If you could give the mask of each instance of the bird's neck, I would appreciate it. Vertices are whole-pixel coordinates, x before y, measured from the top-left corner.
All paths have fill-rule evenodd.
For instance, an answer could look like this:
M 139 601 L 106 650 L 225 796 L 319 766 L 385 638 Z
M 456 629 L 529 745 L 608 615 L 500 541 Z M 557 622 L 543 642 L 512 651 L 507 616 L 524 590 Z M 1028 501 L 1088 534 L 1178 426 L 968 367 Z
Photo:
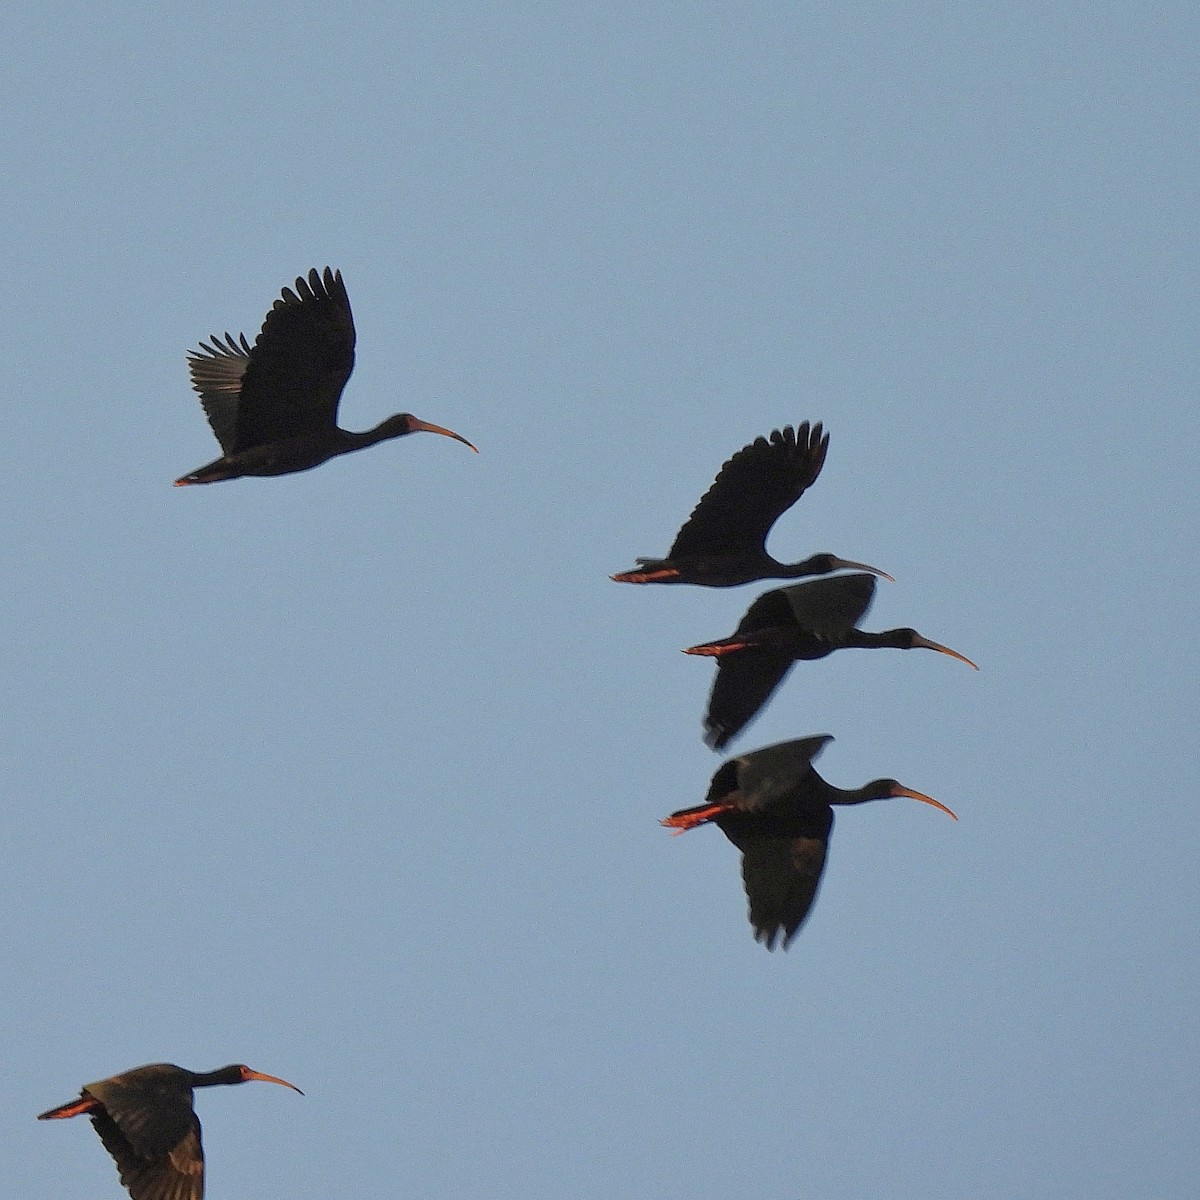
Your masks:
M 190 1084 L 193 1088 L 220 1085 L 228 1085 L 237 1084 L 243 1082 L 240 1068 L 233 1066 L 226 1066 L 210 1072 L 191 1073 Z
M 853 628 L 846 633 L 845 645 L 849 647 L 864 648 L 912 648 L 914 631 L 907 628 L 900 628 L 876 632 L 868 632 Z
M 799 562 L 788 564 L 778 562 L 771 558 L 772 572 L 770 577 L 785 579 L 799 578 L 808 576 L 825 574 L 833 569 L 829 564 L 830 555 L 818 554 Z
M 827 804 L 839 806 L 850 806 L 882 799 L 888 798 L 889 793 L 882 790 L 875 781 L 859 788 L 843 789 L 830 784 L 822 780 L 822 784 L 827 791 L 825 797 Z
M 338 430 L 338 444 L 340 453 L 350 452 L 373 445 L 383 440 L 401 435 L 399 430 L 388 431 L 386 421 L 371 429 L 363 431 Z

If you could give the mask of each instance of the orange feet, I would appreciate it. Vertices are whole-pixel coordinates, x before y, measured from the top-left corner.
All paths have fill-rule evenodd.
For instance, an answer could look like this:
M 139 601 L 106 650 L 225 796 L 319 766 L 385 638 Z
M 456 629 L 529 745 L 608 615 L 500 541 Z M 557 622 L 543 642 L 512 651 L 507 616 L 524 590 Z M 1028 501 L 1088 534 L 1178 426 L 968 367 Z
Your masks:
M 717 657 L 729 653 L 752 648 L 756 644 L 752 642 L 724 641 L 707 644 L 703 644 L 687 648 L 683 652 L 690 655 Z
M 677 578 L 681 574 L 675 567 L 652 571 L 635 571 L 611 575 L 610 579 L 617 582 L 636 583 L 641 584 Z
M 681 811 L 661 820 L 659 824 L 672 829 L 672 836 L 676 836 L 699 825 L 709 822 L 718 815 L 730 809 L 730 805 L 717 804 Z
M 37 1119 L 41 1120 L 50 1119 L 60 1119 L 73 1117 L 92 1110 L 98 1107 L 98 1101 L 88 1095 L 77 1100 L 40 1114 Z

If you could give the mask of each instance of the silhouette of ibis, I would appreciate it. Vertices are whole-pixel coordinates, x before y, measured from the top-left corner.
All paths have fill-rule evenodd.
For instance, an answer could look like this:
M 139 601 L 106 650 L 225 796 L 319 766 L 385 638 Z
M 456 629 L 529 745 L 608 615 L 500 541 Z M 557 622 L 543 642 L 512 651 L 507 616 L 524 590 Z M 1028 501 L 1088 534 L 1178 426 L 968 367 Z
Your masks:
M 704 804 L 675 812 L 661 822 L 677 834 L 705 823 L 715 823 L 741 852 L 743 880 L 756 939 L 773 951 L 777 940 L 785 950 L 805 920 L 815 900 L 825 862 L 834 816 L 831 806 L 857 804 L 888 798 L 907 797 L 932 805 L 957 820 L 955 814 L 943 804 L 892 779 L 877 779 L 857 789 L 842 789 L 827 783 L 811 765 L 832 736 L 818 735 L 770 746 L 727 761 L 714 774 Z
M 79 1098 L 39 1115 L 38 1120 L 59 1119 L 88 1114 L 105 1147 L 116 1162 L 121 1182 L 134 1200 L 201 1200 L 204 1192 L 204 1163 L 200 1124 L 193 1108 L 193 1088 L 238 1084 L 254 1080 L 270 1082 L 301 1091 L 291 1083 L 236 1063 L 211 1072 L 194 1072 L 172 1064 L 160 1063 L 140 1067 L 82 1087 Z
M 630 583 L 690 583 L 713 587 L 729 587 L 763 579 L 824 575 L 840 569 L 864 570 L 892 581 L 892 576 L 876 568 L 821 552 L 797 564 L 782 564 L 766 552 L 765 543 L 772 525 L 814 482 L 824 465 L 829 439 L 819 423 L 802 422 L 794 432 L 790 425 L 746 445 L 726 462 L 677 535 L 665 559 L 638 558 L 636 569 L 611 576 L 614 581 Z
M 349 432 L 335 424 L 340 397 L 354 367 L 356 334 L 349 301 L 341 274 L 326 267 L 322 277 L 315 268 L 295 281 L 295 292 L 285 287 L 268 314 L 253 346 L 226 333 L 223 341 L 215 334 L 187 357 L 192 382 L 223 453 L 220 458 L 174 481 L 176 486 L 210 483 L 247 476 L 281 475 L 310 469 L 336 456 L 419 431 L 445 435 L 477 450 L 463 436 L 405 413 L 393 415 L 368 432 Z
M 687 654 L 718 657 L 718 667 L 705 720 L 706 743 L 719 751 L 756 716 L 796 660 L 817 660 L 839 649 L 854 647 L 926 648 L 946 654 L 978 669 L 970 659 L 908 627 L 869 633 L 856 628 L 873 598 L 876 582 L 871 575 L 851 574 L 797 584 L 765 592 L 752 603 L 732 636 L 686 649 Z

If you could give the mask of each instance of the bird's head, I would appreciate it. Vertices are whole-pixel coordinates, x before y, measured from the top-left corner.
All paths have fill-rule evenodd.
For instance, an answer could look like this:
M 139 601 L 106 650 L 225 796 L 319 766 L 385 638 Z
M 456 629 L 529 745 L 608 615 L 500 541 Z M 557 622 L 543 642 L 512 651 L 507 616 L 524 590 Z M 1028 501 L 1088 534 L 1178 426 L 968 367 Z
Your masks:
M 375 432 L 379 439 L 400 437 L 419 432 L 429 432 L 449 437 L 464 444 L 477 453 L 477 448 L 465 438 L 452 430 L 424 421 L 409 413 L 399 413 L 389 417 L 376 428 Z
M 954 812 L 932 797 L 909 788 L 894 779 L 886 778 L 872 781 L 859 790 L 863 801 L 907 797 L 930 805 L 947 814 L 954 819 L 958 819 Z
M 786 577 L 798 577 L 804 575 L 824 575 L 843 570 L 863 571 L 895 583 L 894 577 L 882 570 L 867 564 L 841 558 L 830 553 L 821 552 L 789 568 Z
M 911 627 L 905 627 L 891 632 L 900 647 L 905 649 L 922 648 L 933 650 L 942 653 L 958 660 L 978 671 L 978 665 L 965 656 L 946 646 L 928 639 Z

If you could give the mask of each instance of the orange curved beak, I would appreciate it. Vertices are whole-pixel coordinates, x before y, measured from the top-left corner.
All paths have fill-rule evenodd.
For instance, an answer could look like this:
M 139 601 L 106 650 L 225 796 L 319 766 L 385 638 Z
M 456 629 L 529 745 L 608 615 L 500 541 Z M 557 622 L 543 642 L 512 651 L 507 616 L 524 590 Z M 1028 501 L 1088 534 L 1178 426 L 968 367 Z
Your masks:
M 974 669 L 979 670 L 978 665 L 968 658 L 954 650 L 945 646 L 918 635 L 914 642 L 916 647 L 931 649 L 945 654 L 963 662 Z
M 293 1084 L 281 1078 L 246 1068 L 243 1073 L 243 1078 L 246 1082 L 254 1080 L 274 1083 L 291 1089 L 296 1091 L 301 1095 L 305 1094 L 300 1089 Z
M 413 418 L 410 425 L 414 431 L 424 431 L 449 437 L 462 443 L 467 446 L 473 451 L 478 453 L 477 447 L 459 434 L 447 428 Z
M 907 797 L 930 805 L 949 815 L 954 820 L 958 820 L 957 815 L 949 808 L 930 796 L 902 786 L 898 786 L 890 793 L 894 797 Z

